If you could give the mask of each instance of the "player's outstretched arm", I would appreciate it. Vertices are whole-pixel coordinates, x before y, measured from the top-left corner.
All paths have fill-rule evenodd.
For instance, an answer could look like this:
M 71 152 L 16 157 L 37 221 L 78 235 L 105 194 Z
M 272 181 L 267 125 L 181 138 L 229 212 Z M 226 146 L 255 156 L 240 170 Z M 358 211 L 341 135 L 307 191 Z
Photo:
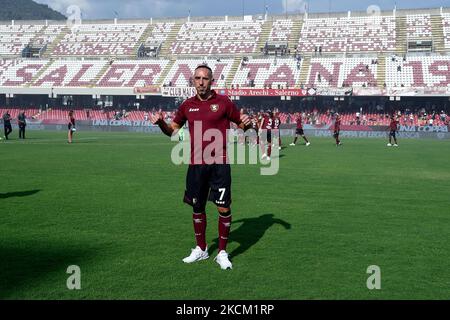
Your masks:
M 158 112 L 154 114 L 150 114 L 150 120 L 153 124 L 157 124 L 160 128 L 163 133 L 170 137 L 177 131 L 181 128 L 180 127 L 177 123 L 173 122 L 169 125 L 164 121 L 162 112 Z

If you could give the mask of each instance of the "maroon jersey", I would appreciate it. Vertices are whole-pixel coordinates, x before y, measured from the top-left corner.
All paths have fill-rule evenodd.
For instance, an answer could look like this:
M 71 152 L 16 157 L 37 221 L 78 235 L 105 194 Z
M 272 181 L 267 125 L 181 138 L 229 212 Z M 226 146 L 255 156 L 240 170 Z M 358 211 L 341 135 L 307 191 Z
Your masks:
M 269 115 L 264 115 L 263 117 L 263 121 L 262 128 L 260 129 L 267 130 L 271 130 L 273 127 L 273 119 L 268 116 Z
M 397 130 L 398 122 L 396 119 L 391 119 L 390 125 L 389 126 L 391 131 L 395 131 Z
M 281 123 L 281 121 L 279 117 L 274 117 L 273 124 L 273 129 L 279 129 L 279 127 Z
M 70 124 L 73 126 L 75 126 L 75 118 L 74 117 L 70 117 Z
M 301 115 L 297 117 L 296 121 L 297 125 L 297 129 L 303 129 L 302 122 L 302 117 Z
M 227 131 L 230 127 L 230 122 L 234 122 L 238 125 L 241 123 L 240 118 L 240 112 L 227 96 L 219 95 L 212 89 L 212 96 L 206 101 L 202 101 L 195 96 L 186 100 L 180 105 L 173 121 L 181 127 L 187 122 L 189 127 L 191 150 L 191 164 L 227 163 L 227 154 L 226 150 L 227 142 Z M 215 141 L 214 131 L 208 131 L 213 137 L 204 134 L 209 129 L 219 130 L 222 135 L 222 141 Z M 209 145 L 219 143 L 223 149 L 215 151 L 221 151 L 221 154 L 215 154 L 214 148 L 210 146 L 204 154 L 204 151 Z
M 340 119 L 336 119 L 335 122 L 334 129 L 335 133 L 336 131 L 340 131 L 341 120 Z

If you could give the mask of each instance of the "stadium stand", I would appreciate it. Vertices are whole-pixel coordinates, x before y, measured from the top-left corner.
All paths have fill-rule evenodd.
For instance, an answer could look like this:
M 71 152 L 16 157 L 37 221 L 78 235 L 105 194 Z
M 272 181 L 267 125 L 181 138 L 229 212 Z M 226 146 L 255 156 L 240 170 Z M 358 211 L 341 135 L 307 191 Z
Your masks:
M 148 24 L 135 24 L 86 24 L 74 25 L 55 48 L 52 54 L 55 56 L 82 56 L 86 57 L 101 56 L 132 56 L 140 38 Z
M 265 88 L 269 87 L 276 88 L 279 86 L 284 88 L 289 87 L 294 87 L 299 80 L 300 76 L 301 63 L 298 63 L 296 59 L 292 58 L 286 58 L 268 57 L 266 58 L 252 58 L 242 59 L 235 76 L 232 85 L 236 87 L 250 87 Z
M 432 36 L 431 15 L 427 14 L 422 14 L 418 15 L 408 15 L 406 19 L 407 23 L 407 38 L 431 38 Z
M 300 51 L 307 52 L 366 52 L 391 51 L 395 50 L 395 17 L 389 16 L 374 16 L 372 17 L 327 18 L 315 19 L 307 19 L 303 25 L 299 41 Z
M 188 86 L 192 86 L 192 78 L 194 70 L 197 66 L 206 63 L 213 71 L 213 76 L 215 80 L 213 83 L 213 86 L 218 87 L 225 87 L 225 82 L 227 78 L 231 68 L 234 59 L 177 59 L 170 70 L 165 79 L 163 84 L 167 86 L 179 86 L 183 87 Z
M 339 87 L 371 87 L 376 86 L 377 70 L 378 61 L 376 56 L 371 57 L 355 58 L 311 58 L 307 84 L 310 87 L 324 87 L 328 86 Z
M 37 119 L 52 120 L 67 116 L 63 111 L 61 95 L 88 96 L 69 107 L 81 108 L 75 115 L 80 119 L 113 119 L 117 117 L 136 121 L 148 118 L 144 110 L 139 111 L 139 103 L 150 95 L 162 96 L 162 87 L 191 87 L 193 71 L 199 64 L 206 63 L 213 69 L 214 88 L 304 89 L 300 95 L 346 96 L 348 92 L 356 97 L 368 92 L 387 98 L 404 88 L 409 93 L 435 92 L 442 97 L 446 97 L 450 81 L 450 17 L 449 8 L 442 9 L 384 12 L 378 16 L 368 16 L 364 13 L 295 15 L 268 17 L 266 21 L 261 17 L 200 18 L 189 19 L 183 18 L 112 22 L 104 21 L 91 21 L 71 27 L 50 21 L 27 22 L 23 24 L 8 22 L 0 23 L 0 85 L 5 88 L 1 98 L 17 108 L 11 95 L 31 95 L 52 96 L 55 100 L 35 115 Z M 106 101 L 96 101 L 117 95 L 128 97 L 129 101 L 119 103 L 128 109 L 119 115 L 94 109 Z M 384 111 L 365 113 L 366 121 L 385 125 Z M 328 113 L 321 111 L 310 123 L 328 123 Z M 342 112 L 343 124 L 350 124 L 354 117 L 353 113 Z M 426 52 L 420 45 L 422 39 L 432 43 Z M 33 47 L 38 54 L 24 55 L 28 47 Z M 424 121 L 418 113 L 413 120 L 415 125 Z M 117 107 L 116 98 L 110 105 L 102 104 L 108 108 Z M 282 120 L 286 122 L 290 114 L 282 113 Z M 54 98 L 49 88 L 57 88 Z M 91 110 L 88 118 L 84 108 Z M 415 43 L 414 51 L 408 46 Z
M 90 108 L 88 109 L 74 109 L 75 118 L 80 121 L 99 120 L 107 120 L 148 121 L 149 115 L 153 111 L 137 110 L 102 110 Z M 361 125 L 366 126 L 388 126 L 390 121 L 390 114 L 383 111 L 377 112 L 340 112 L 342 125 L 349 126 Z M 400 125 L 411 126 L 427 126 L 431 124 L 438 126 L 445 126 L 449 125 L 450 117 L 446 115 L 443 117 L 438 113 L 428 113 L 422 109 L 415 112 L 403 113 L 398 117 Z M 26 108 L 26 114 L 28 118 L 44 121 L 57 121 L 66 120 L 68 115 L 68 110 L 61 108 L 53 108 L 46 110 L 41 110 L 34 108 Z M 304 119 L 304 124 L 315 126 L 330 126 L 333 122 L 333 113 L 328 110 L 320 111 L 316 109 L 302 111 Z M 282 124 L 289 124 L 295 122 L 296 113 L 283 112 L 279 112 L 279 116 Z M 23 109 L 15 107 L 13 108 L 0 108 L 0 114 L 4 114 L 8 110 L 15 123 L 19 114 Z M 174 113 L 170 111 L 165 111 L 164 115 L 167 120 L 173 118 Z M 257 114 L 259 110 L 249 108 L 245 109 L 251 113 Z
M 174 27 L 175 23 L 171 22 L 166 22 L 168 23 L 156 23 L 153 28 L 150 35 L 147 37 L 146 42 L 164 42 L 167 38 L 169 34 L 173 27 Z
M 290 40 L 291 32 L 293 25 L 293 21 L 290 19 L 281 19 L 283 20 L 278 20 L 274 21 L 268 41 L 275 42 L 287 42 Z
M 235 54 L 239 53 L 243 54 L 255 52 L 257 42 L 261 31 L 262 21 L 214 21 L 210 22 L 187 22 L 183 24 L 171 49 L 172 54 L 196 54 L 200 55 Z
M 450 84 L 450 56 L 405 56 L 403 57 L 394 55 L 387 58 L 386 63 L 386 83 L 388 87 L 448 87 Z
M 162 72 L 170 61 L 166 60 L 146 60 L 142 61 L 130 60 L 121 60 L 117 61 L 114 61 L 108 68 L 101 79 L 98 81 L 97 86 L 102 87 L 138 87 L 155 85 L 159 82 Z
M 102 69 L 108 62 L 104 60 L 91 60 L 77 61 L 59 60 L 53 62 L 37 80 L 33 82 L 33 86 L 40 87 L 87 87 L 92 85 L 95 78 Z
M 450 13 L 443 13 L 442 16 L 443 25 L 444 41 L 445 49 L 450 49 Z
M 18 59 L 13 60 L 0 60 L 0 84 L 3 86 L 13 87 L 17 87 L 26 85 L 30 84 L 34 76 L 48 64 L 49 60 L 38 60 Z
M 29 25 L 25 24 L 23 25 L 0 25 L 0 55 L 5 56 L 16 56 L 21 54 L 23 49 L 30 43 L 37 34 L 39 34 L 44 27 L 44 25 Z M 41 36 L 43 40 L 45 40 L 45 36 Z

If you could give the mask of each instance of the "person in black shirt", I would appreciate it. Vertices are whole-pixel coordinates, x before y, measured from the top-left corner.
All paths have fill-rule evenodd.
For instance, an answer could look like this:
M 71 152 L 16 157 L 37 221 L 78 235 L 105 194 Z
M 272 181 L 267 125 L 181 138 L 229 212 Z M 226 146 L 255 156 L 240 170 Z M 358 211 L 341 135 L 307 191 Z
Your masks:
M 7 112 L 3 115 L 4 129 L 4 135 L 6 140 L 8 140 L 8 136 L 12 131 L 11 121 L 11 117 L 8 111 L 5 111 Z
M 25 112 L 21 112 L 18 117 L 19 134 L 19 138 L 25 139 L 25 135 L 26 119 Z
M 68 128 L 68 143 L 72 143 L 73 133 L 75 130 L 76 132 L 75 124 L 74 111 L 72 110 L 70 110 L 68 115 L 69 119 Z

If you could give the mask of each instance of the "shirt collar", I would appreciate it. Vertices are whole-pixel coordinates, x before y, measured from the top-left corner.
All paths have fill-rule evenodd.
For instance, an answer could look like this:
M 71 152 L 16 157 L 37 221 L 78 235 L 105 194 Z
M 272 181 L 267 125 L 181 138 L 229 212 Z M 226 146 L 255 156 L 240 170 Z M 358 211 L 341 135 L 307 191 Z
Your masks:
M 211 94 L 208 99 L 204 100 L 200 100 L 197 93 L 195 96 L 195 100 L 196 99 L 199 101 L 208 101 L 216 97 L 217 96 L 217 92 L 216 94 L 215 90 L 211 90 Z

